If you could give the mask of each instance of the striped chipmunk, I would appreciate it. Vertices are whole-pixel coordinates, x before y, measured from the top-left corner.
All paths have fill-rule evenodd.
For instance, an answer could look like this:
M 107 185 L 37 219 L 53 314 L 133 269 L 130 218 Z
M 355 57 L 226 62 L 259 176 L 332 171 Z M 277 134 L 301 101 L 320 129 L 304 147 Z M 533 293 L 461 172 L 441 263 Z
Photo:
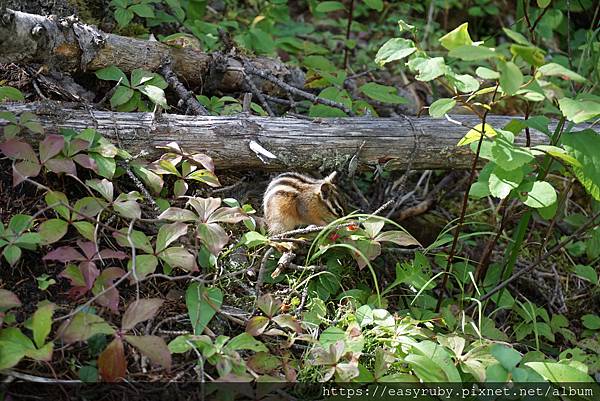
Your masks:
M 302 174 L 290 172 L 279 175 L 272 180 L 266 189 L 263 200 L 264 215 L 270 235 L 276 235 L 289 231 L 300 225 L 324 225 L 344 215 L 343 204 L 339 189 L 333 182 L 336 176 L 336 171 L 323 179 L 315 179 Z

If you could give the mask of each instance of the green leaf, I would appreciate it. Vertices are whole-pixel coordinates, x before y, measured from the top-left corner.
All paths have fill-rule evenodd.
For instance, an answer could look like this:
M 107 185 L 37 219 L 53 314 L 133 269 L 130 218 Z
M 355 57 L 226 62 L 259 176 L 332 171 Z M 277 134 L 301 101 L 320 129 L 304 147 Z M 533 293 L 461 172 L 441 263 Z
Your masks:
M 112 96 L 111 95 L 110 101 L 111 107 L 114 108 L 124 104 L 130 100 L 134 93 L 133 89 L 125 86 L 117 86 L 117 88 Z
M 71 223 L 73 224 L 73 225 L 79 233 L 80 234 L 85 238 L 91 241 L 95 240 L 94 239 L 94 236 L 95 226 L 91 223 L 87 221 L 79 221 Z
M 10 246 L 5 247 L 3 251 L 3 256 L 12 267 L 20 258 L 22 253 L 21 249 L 17 246 L 13 245 L 8 245 Z
M 551 2 L 551 0 L 538 0 L 536 1 L 539 8 L 546 8 Z
M 579 264 L 575 266 L 575 274 L 581 278 L 585 279 L 593 284 L 598 284 L 598 275 L 593 267 L 591 266 L 583 265 Z
M 39 228 L 39 233 L 42 240 L 42 244 L 50 244 L 55 242 L 59 240 L 67 233 L 68 227 L 68 223 L 61 219 L 51 219 L 42 223 Z
M 464 23 L 459 26 L 439 39 L 442 46 L 448 50 L 452 50 L 458 47 L 465 45 L 471 46 L 473 43 L 468 32 L 468 23 Z
M 561 136 L 561 142 L 567 151 L 580 163 L 582 167 L 572 167 L 577 178 L 583 186 L 594 199 L 600 201 L 600 154 L 597 149 L 600 149 L 600 136 L 594 130 L 582 130 L 584 131 L 566 133 Z
M 515 145 L 512 142 L 514 138 L 513 134 L 508 131 L 502 130 L 497 130 L 498 135 L 492 145 L 491 149 L 494 162 L 506 171 L 517 169 L 535 159 L 532 153 L 529 149 Z
M 511 191 L 517 188 L 523 179 L 523 173 L 522 169 L 516 169 L 509 171 L 504 170 L 500 166 L 496 165 L 489 178 L 489 190 L 492 195 L 501 199 L 507 198 Z
M 228 349 L 236 351 L 241 350 L 248 350 L 256 352 L 266 352 L 270 350 L 266 347 L 263 343 L 256 339 L 248 333 L 244 332 L 231 339 L 226 346 Z
M 17 365 L 19 361 L 23 358 L 28 350 L 34 350 L 35 348 L 31 340 L 24 335 L 18 328 L 7 328 L 0 331 L 0 370 L 7 369 Z
M 477 67 L 476 71 L 476 75 L 483 79 L 490 80 L 495 80 L 499 79 L 500 75 L 498 72 L 485 67 Z
M 329 72 L 333 72 L 337 71 L 337 67 L 326 57 L 317 55 L 312 55 L 314 56 L 309 56 L 304 59 L 303 63 L 305 67 L 316 70 Z
M 154 10 L 149 4 L 135 4 L 131 6 L 128 9 L 137 15 L 144 18 L 153 18 L 155 17 Z
M 31 227 L 33 220 L 32 216 L 23 214 L 14 214 L 11 218 L 7 227 L 11 230 L 16 234 L 20 234 Z
M 95 74 L 99 79 L 106 80 L 117 81 L 121 80 L 121 83 L 128 86 L 129 85 L 129 81 L 124 73 L 118 67 L 114 66 L 109 66 L 95 72 Z
M 600 102 L 592 100 L 563 98 L 559 100 L 559 106 L 562 113 L 567 119 L 576 123 L 580 123 L 596 117 L 600 114 Z
M 519 56 L 525 61 L 529 64 L 536 67 L 542 65 L 544 61 L 545 52 L 539 48 L 531 45 L 521 45 L 513 44 L 510 48 L 511 53 L 516 56 Z
M 524 204 L 533 208 L 540 208 L 547 207 L 555 203 L 557 199 L 556 191 L 551 184 L 545 181 L 537 181 L 533 182 L 527 182 L 522 184 L 518 189 L 519 192 Z
M 600 227 L 596 227 L 596 228 L 590 231 L 590 238 L 586 242 L 586 252 L 589 260 L 593 260 L 600 256 Z
M 576 368 L 562 363 L 544 362 L 528 362 L 524 364 L 535 371 L 545 379 L 555 383 L 580 382 L 588 382 L 592 383 L 593 379 L 587 374 Z
M 382 102 L 386 103 L 395 104 L 405 104 L 408 102 L 406 98 L 397 95 L 397 90 L 395 87 L 382 85 L 372 82 L 359 86 L 360 91 L 364 94 L 372 99 Z
M 216 175 L 212 172 L 206 169 L 201 169 L 193 172 L 189 174 L 186 178 L 205 183 L 206 184 L 212 187 L 218 187 L 221 185 Z
M 134 69 L 131 73 L 131 85 L 132 87 L 136 87 L 142 84 L 146 83 L 154 78 L 154 73 L 141 69 Z
M 98 316 L 90 313 L 83 312 L 79 312 L 64 323 L 59 330 L 59 336 L 68 344 L 79 341 L 84 341 L 94 335 L 99 333 L 111 335 L 115 333 L 115 331 L 105 320 Z
M 167 103 L 165 95 L 163 89 L 153 85 L 145 85 L 139 89 L 142 93 L 146 95 L 152 102 L 166 109 L 169 107 Z
M 599 330 L 600 328 L 600 319 L 597 315 L 591 314 L 585 314 L 587 315 L 583 315 L 581 319 L 584 327 L 591 330 Z
M 82 382 L 87 383 L 94 383 L 98 382 L 98 371 L 96 367 L 88 365 L 84 365 L 86 366 L 81 367 L 79 371 L 79 377 Z
M 462 146 L 479 140 L 481 137 L 483 129 L 484 128 L 482 124 L 478 124 L 468 131 L 462 139 L 458 142 L 457 146 Z M 498 134 L 495 131 L 492 126 L 486 123 L 485 126 L 485 135 L 488 137 L 492 137 Z
M 409 61 L 408 65 L 411 70 L 419 73 L 414 77 L 420 81 L 430 81 L 443 75 L 448 72 L 448 68 L 446 65 L 443 57 L 436 57 L 434 58 L 415 58 Z
M 499 67 L 500 77 L 499 81 L 502 88 L 505 93 L 510 96 L 514 94 L 520 87 L 523 83 L 523 76 L 518 66 L 516 66 L 512 61 L 506 62 L 500 61 L 498 67 Z
M 156 253 L 158 254 L 183 235 L 187 234 L 188 225 L 182 222 L 175 222 L 177 223 L 165 224 L 160 227 L 157 237 L 156 246 Z
M 555 146 L 547 145 L 537 145 L 532 148 L 532 151 L 539 150 L 565 162 L 570 165 L 576 167 L 583 167 L 579 161 L 575 158 L 569 154 L 568 154 L 566 150 Z
M 240 244 L 244 245 L 251 248 L 265 244 L 269 241 L 267 237 L 255 231 L 251 231 L 244 234 L 240 240 Z
M 468 74 L 456 75 L 451 75 L 447 74 L 449 81 L 455 86 L 457 90 L 463 93 L 468 93 L 476 91 L 479 89 L 479 82 L 475 78 Z
M 34 340 L 37 347 L 40 348 L 45 344 L 47 337 L 51 330 L 52 320 L 53 312 L 54 314 L 55 305 L 51 303 L 44 303 L 46 304 L 41 304 L 33 315 L 32 320 L 32 328 Z
M 514 370 L 521 360 L 522 358 L 521 354 L 517 351 L 512 348 L 499 344 L 494 344 L 490 349 L 490 353 L 499 361 L 501 365 L 506 371 L 510 372 Z
M 142 250 L 147 253 L 153 253 L 153 249 L 151 245 L 148 237 L 144 232 L 136 230 L 132 230 L 129 236 L 134 246 L 138 249 Z M 127 237 L 128 229 L 123 227 L 119 232 L 114 232 L 113 235 L 116 239 L 119 245 L 123 247 L 130 247 L 130 245 Z
M 449 111 L 456 105 L 456 100 L 448 98 L 443 98 L 437 100 L 430 105 L 429 110 L 429 114 L 433 117 L 439 118 L 445 115 Z
M 7 86 L 0 86 L 0 101 L 4 100 L 5 99 L 16 101 L 24 101 L 25 99 L 21 91 L 15 88 Z
M 134 13 L 128 9 L 119 7 L 115 9 L 114 15 L 115 19 L 119 25 L 120 27 L 124 27 L 128 25 L 134 17 Z
M 484 46 L 463 45 L 455 48 L 451 50 L 448 54 L 451 57 L 459 58 L 459 59 L 467 61 L 475 61 L 482 60 L 499 57 L 499 55 L 494 50 Z
M 135 268 L 136 272 L 135 276 L 138 280 L 142 280 L 148 275 L 154 273 L 158 264 L 158 260 L 156 256 L 152 255 L 136 255 L 135 260 Z M 133 271 L 133 264 L 132 260 L 128 260 L 128 271 Z
M 402 59 L 412 54 L 417 50 L 412 40 L 400 38 L 392 38 L 385 43 L 378 51 L 375 57 L 375 62 L 380 66 L 382 66 L 389 62 Z
M 376 10 L 380 12 L 384 9 L 383 8 L 384 5 L 382 0 L 364 0 L 365 4 L 370 8 Z
M 412 346 L 412 353 L 409 353 L 404 359 L 409 365 L 420 379 L 425 382 L 461 382 L 460 375 L 454 364 L 450 355 L 445 348 L 431 341 L 425 340 Z
M 194 255 L 189 252 L 185 247 L 181 246 L 182 247 L 170 247 L 166 249 L 159 254 L 160 259 L 167 263 L 172 267 L 178 267 L 190 272 L 198 270 L 195 263 L 195 259 Z
M 315 11 L 324 13 L 341 10 L 345 10 L 345 6 L 341 2 L 335 1 L 323 1 L 325 2 L 321 2 L 315 7 Z
M 559 76 L 567 80 L 571 80 L 583 83 L 587 82 L 586 78 L 557 63 L 547 63 L 536 70 L 544 76 Z
M 506 35 L 515 42 L 522 45 L 531 45 L 531 44 L 527 38 L 521 34 L 517 32 L 507 28 L 502 28 Z
M 220 289 L 216 287 L 207 288 L 203 284 L 197 283 L 191 283 L 186 292 L 186 304 L 193 330 L 194 335 L 201 335 L 205 328 L 212 318 L 221 307 L 223 299 L 223 295 Z

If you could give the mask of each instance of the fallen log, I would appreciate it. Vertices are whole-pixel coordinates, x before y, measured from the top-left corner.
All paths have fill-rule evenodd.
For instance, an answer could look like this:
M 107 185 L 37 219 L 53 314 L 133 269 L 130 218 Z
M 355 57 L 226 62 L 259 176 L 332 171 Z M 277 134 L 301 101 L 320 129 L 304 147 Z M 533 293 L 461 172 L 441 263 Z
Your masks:
M 188 85 L 194 89 L 201 86 L 208 91 L 218 89 L 227 92 L 243 90 L 244 81 L 243 65 L 240 59 L 218 53 L 206 53 L 191 47 L 173 47 L 160 42 L 126 37 L 103 32 L 92 26 L 80 23 L 73 17 L 59 19 L 55 16 L 48 17 L 0 8 L 0 63 L 42 63 L 63 72 L 86 71 L 94 71 L 114 64 L 126 73 L 138 68 L 156 72 L 168 58 L 172 61 L 173 71 Z M 287 66 L 275 59 L 263 57 L 257 57 L 250 60 L 255 68 L 295 84 L 303 85 L 303 74 L 299 74 L 300 82 Z M 276 89 L 271 83 L 258 79 L 261 91 L 273 93 Z
M 144 113 L 124 113 L 66 108 L 65 103 L 54 102 L 0 104 L 0 111 L 10 111 L 17 114 L 28 111 L 37 115 L 47 132 L 57 132 L 59 128 L 83 129 L 94 128 L 130 153 L 149 152 L 149 159 L 161 154 L 155 147 L 175 141 L 187 152 L 204 152 L 213 158 L 218 169 L 256 169 L 277 171 L 290 170 L 331 170 L 340 168 L 356 154 L 364 142 L 359 154 L 359 168 L 363 169 L 379 164 L 391 169 L 468 169 L 474 156 L 468 146 L 455 146 L 468 130 L 480 122 L 475 116 L 452 116 L 462 126 L 447 120 L 427 117 L 415 118 L 337 118 L 325 119 L 269 118 L 244 115 L 228 116 L 196 116 Z M 489 115 L 486 123 L 499 128 L 511 121 L 513 117 Z M 531 145 L 548 143 L 548 137 L 543 133 L 531 129 Z M 261 146 L 277 158 L 262 157 L 268 164 L 262 161 L 256 153 Z M 514 142 L 524 146 L 524 135 L 519 135 Z M 0 125 L 7 123 L 0 119 Z

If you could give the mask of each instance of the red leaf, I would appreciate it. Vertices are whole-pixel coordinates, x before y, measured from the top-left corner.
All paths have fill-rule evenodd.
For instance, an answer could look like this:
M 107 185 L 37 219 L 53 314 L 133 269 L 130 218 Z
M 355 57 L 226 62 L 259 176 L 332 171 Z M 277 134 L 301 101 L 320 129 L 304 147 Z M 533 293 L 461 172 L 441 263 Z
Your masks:
M 206 169 L 214 173 L 214 163 L 212 159 L 212 158 L 207 155 L 199 153 L 191 155 L 191 158 L 194 162 L 199 163 Z
M 25 160 L 33 162 L 38 162 L 36 154 L 32 147 L 26 142 L 22 142 L 16 139 L 10 139 L 0 144 L 0 150 L 3 154 L 12 159 Z
M 34 177 L 38 175 L 42 166 L 36 162 L 25 160 L 22 161 L 18 162 L 13 165 L 13 187 L 16 186 L 27 178 L 30 177 Z
M 96 161 L 87 155 L 79 154 L 72 157 L 72 158 L 75 162 L 83 167 L 91 170 L 97 173 L 98 171 L 98 167 Z
M 87 259 L 82 255 L 74 248 L 70 246 L 62 246 L 50 252 L 43 257 L 43 260 L 54 260 L 59 261 L 64 263 L 71 261 L 84 261 Z
M 170 247 L 166 249 L 159 254 L 160 259 L 166 262 L 173 267 L 179 267 L 189 272 L 193 272 L 198 270 L 195 260 L 196 260 L 195 256 L 182 246 L 183 247 Z
M 276 324 L 283 328 L 289 328 L 293 330 L 297 333 L 301 333 L 302 331 L 300 323 L 292 316 L 288 314 L 283 314 L 273 317 L 272 319 Z
M 268 325 L 270 321 L 268 317 L 262 316 L 255 316 L 250 319 L 247 324 L 246 329 L 247 333 L 253 336 L 257 336 L 263 333 Z
M 213 255 L 218 255 L 219 253 L 228 242 L 229 241 L 229 237 L 225 230 L 217 223 L 198 223 L 198 236 L 203 243 L 207 248 Z
M 128 335 L 124 337 L 128 342 L 136 347 L 139 351 L 150 359 L 154 363 L 160 365 L 170 371 L 172 361 L 171 358 L 171 354 L 165 342 L 161 337 L 155 336 L 132 336 Z
M 76 167 L 74 163 L 71 159 L 68 159 L 60 157 L 55 157 L 45 162 L 44 165 L 48 170 L 58 174 L 63 173 L 74 175 L 76 175 Z
M 96 266 L 94 262 L 86 262 L 80 262 L 79 268 L 81 272 L 85 282 L 87 289 L 91 289 L 96 279 L 99 275 L 99 271 Z
M 40 159 L 42 163 L 45 163 L 46 161 L 60 153 L 64 146 L 65 141 L 63 136 L 59 135 L 49 134 L 39 145 L 39 149 Z
M 102 271 L 95 282 L 92 292 L 96 295 L 105 289 L 111 287 L 115 279 L 122 277 L 126 272 L 117 267 L 110 267 Z M 117 288 L 112 288 L 96 299 L 96 302 L 101 305 L 108 308 L 114 313 L 118 313 L 119 295 Z
M 69 144 L 69 155 L 73 155 L 79 152 L 88 148 L 91 142 L 78 138 L 71 140 Z
M 95 257 L 98 250 L 96 243 L 89 241 L 84 241 L 78 240 L 77 244 L 81 249 L 88 260 L 94 260 L 94 256 Z
M 117 381 L 120 379 L 124 379 L 126 374 L 127 364 L 124 354 L 124 347 L 121 338 L 115 338 L 98 357 L 97 366 L 98 364 L 99 371 L 104 381 L 111 382 Z
M 122 330 L 125 331 L 132 329 L 136 324 L 154 317 L 163 302 L 163 300 L 156 298 L 151 298 L 149 299 L 141 299 L 130 304 L 125 313 L 122 320 Z
M 20 306 L 21 302 L 17 296 L 12 292 L 8 290 L 2 289 L 0 289 L 0 308 L 7 309 L 14 307 Z

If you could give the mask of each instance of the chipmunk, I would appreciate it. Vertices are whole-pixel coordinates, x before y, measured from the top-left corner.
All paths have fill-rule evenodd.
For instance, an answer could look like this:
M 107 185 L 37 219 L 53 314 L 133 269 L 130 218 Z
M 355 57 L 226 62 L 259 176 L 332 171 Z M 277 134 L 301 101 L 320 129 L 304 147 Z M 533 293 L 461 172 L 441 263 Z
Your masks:
M 297 173 L 285 173 L 278 176 L 271 181 L 266 190 L 263 199 L 264 216 L 270 235 L 276 235 L 291 230 L 300 225 L 324 225 L 344 215 L 344 210 L 342 206 L 342 198 L 338 189 L 333 182 L 337 172 L 333 172 L 326 178 L 319 180 Z

